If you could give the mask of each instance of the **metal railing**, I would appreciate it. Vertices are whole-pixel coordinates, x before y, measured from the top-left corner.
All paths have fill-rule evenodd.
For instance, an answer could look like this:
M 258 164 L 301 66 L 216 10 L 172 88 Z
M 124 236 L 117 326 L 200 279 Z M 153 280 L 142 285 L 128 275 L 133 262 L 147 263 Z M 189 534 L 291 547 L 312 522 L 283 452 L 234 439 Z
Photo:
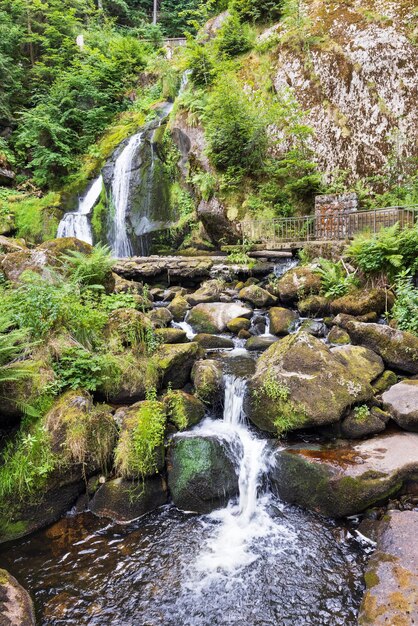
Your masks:
M 389 207 L 365 211 L 343 212 L 327 212 L 317 215 L 273 219 L 269 220 L 249 220 L 239 223 L 242 236 L 255 242 L 266 244 L 291 243 L 311 241 L 340 240 L 348 239 L 362 232 L 376 233 L 382 228 L 392 226 L 398 223 L 400 228 L 413 227 L 418 221 L 418 205 Z

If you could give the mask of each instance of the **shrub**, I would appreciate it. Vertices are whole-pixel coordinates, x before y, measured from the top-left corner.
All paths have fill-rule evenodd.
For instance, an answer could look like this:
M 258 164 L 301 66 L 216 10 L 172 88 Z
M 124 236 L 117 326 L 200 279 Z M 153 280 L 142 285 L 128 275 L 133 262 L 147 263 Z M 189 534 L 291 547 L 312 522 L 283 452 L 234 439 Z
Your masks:
M 7 314 L 3 313 L 0 316 L 0 384 L 8 382 L 13 382 L 27 377 L 31 375 L 31 371 L 26 368 L 25 364 L 18 361 L 29 347 L 28 338 L 28 331 L 25 329 L 11 330 L 12 322 Z
M 252 48 L 251 34 L 248 26 L 242 24 L 236 14 L 232 14 L 226 19 L 218 33 L 216 39 L 216 44 L 219 54 L 226 58 L 231 58 L 246 52 Z
M 230 8 L 234 11 L 244 20 L 256 22 L 262 22 L 278 20 L 282 14 L 282 2 L 279 0 L 231 0 L 230 4 Z
M 392 317 L 396 322 L 397 327 L 402 330 L 411 332 L 418 335 L 418 289 L 414 288 L 409 272 L 404 272 L 398 276 L 395 284 L 396 298 L 394 305 L 391 312 Z
M 80 347 L 72 347 L 65 350 L 57 361 L 53 363 L 53 368 L 56 375 L 56 381 L 54 384 L 54 390 L 56 393 L 68 389 L 84 389 L 95 392 L 99 387 L 104 387 L 113 380 L 118 378 L 120 373 L 118 368 L 116 359 L 110 355 L 106 354 L 94 354 Z
M 83 287 L 104 287 L 109 279 L 113 262 L 109 247 L 99 243 L 94 246 L 91 252 L 87 254 L 74 250 L 69 252 L 62 257 L 64 261 L 67 275 L 72 280 Z
M 344 295 L 357 284 L 357 280 L 354 274 L 350 274 L 341 261 L 335 263 L 335 262 L 325 259 L 319 259 L 319 266 L 314 271 L 320 276 L 322 291 L 326 298 L 337 298 Z

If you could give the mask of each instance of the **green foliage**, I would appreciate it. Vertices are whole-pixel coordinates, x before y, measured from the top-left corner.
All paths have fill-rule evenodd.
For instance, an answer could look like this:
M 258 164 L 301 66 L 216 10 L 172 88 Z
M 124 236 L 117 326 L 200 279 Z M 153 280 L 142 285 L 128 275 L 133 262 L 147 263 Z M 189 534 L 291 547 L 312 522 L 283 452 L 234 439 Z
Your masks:
M 396 321 L 396 325 L 400 330 L 412 332 L 418 336 L 418 290 L 414 287 L 408 270 L 399 274 L 396 279 L 395 287 L 396 297 L 394 305 L 391 311 L 391 317 Z
M 326 259 L 319 259 L 319 266 L 314 271 L 320 276 L 322 293 L 328 298 L 337 298 L 344 295 L 357 285 L 357 280 L 355 275 L 349 273 L 342 261 L 336 262 Z
M 94 246 L 91 252 L 88 254 L 73 250 L 62 256 L 65 264 L 65 269 L 69 279 L 82 287 L 88 287 L 97 286 L 104 287 L 109 280 L 113 263 L 110 248 L 99 243 Z
M 56 375 L 56 380 L 54 383 L 54 392 L 59 393 L 67 389 L 84 389 L 94 392 L 99 388 L 108 386 L 108 383 L 118 378 L 120 373 L 116 361 L 111 355 L 105 354 L 95 354 L 88 351 L 81 347 L 76 346 L 64 350 L 57 361 L 53 363 L 53 368 Z
M 17 236 L 32 242 L 38 243 L 55 237 L 57 230 L 59 221 L 58 216 L 58 209 L 60 201 L 60 196 L 56 193 L 49 193 L 41 197 L 31 196 L 21 197 L 17 196 L 14 201 L 10 200 L 6 203 L 9 212 L 14 215 L 17 232 Z
M 171 420 L 180 431 L 186 430 L 188 426 L 188 417 L 186 412 L 185 407 L 184 401 L 180 393 L 169 388 L 165 398 L 167 402 L 168 406 L 168 413 Z
M 9 382 L 13 382 L 31 376 L 31 370 L 26 367 L 25 364 L 20 362 L 23 357 L 30 346 L 28 340 L 28 333 L 26 329 L 12 329 L 12 322 L 8 313 L 3 311 L 0 315 L 0 385 Z
M 364 233 L 357 236 L 347 250 L 348 255 L 359 269 L 366 274 L 374 276 L 384 275 L 392 282 L 401 270 L 411 269 L 416 272 L 418 252 L 418 227 L 400 229 L 398 223 L 391 227 L 381 229 L 376 235 L 370 236 Z
M 232 13 L 224 22 L 218 33 L 217 32 L 216 43 L 217 49 L 220 55 L 228 59 L 244 53 L 251 49 L 252 43 L 251 31 L 247 25 L 241 23 L 237 15 Z
M 362 422 L 366 420 L 370 415 L 370 410 L 368 406 L 366 405 L 362 405 L 357 407 L 354 409 L 354 415 L 356 420 L 360 422 Z
M 173 214 L 177 216 L 177 219 L 187 218 L 194 213 L 195 209 L 195 204 L 191 194 L 178 183 L 174 183 L 171 188 L 171 197 L 170 201 L 172 209 Z
M 138 309 L 138 298 L 133 293 L 127 292 L 128 293 L 121 292 L 123 293 L 116 293 L 105 295 L 103 294 L 100 301 L 100 308 L 109 313 L 118 309 L 130 308 L 134 309 Z
M 216 178 L 209 172 L 199 171 L 192 176 L 191 181 L 198 190 L 203 200 L 210 201 L 214 195 L 216 188 Z
M 278 400 L 287 401 L 290 396 L 290 389 L 286 385 L 279 383 L 271 376 L 267 376 L 262 386 L 262 391 L 269 399 L 274 401 Z
M 242 265 L 248 266 L 250 268 L 254 267 L 256 261 L 247 254 L 252 248 L 252 244 L 248 239 L 243 239 L 242 243 L 236 246 L 228 252 L 227 262 L 231 264 Z
M 204 87 L 209 85 L 212 83 L 215 73 L 215 66 L 214 61 L 207 45 L 198 42 L 193 39 L 189 39 L 186 51 L 187 66 L 190 71 L 191 81 L 198 87 Z
M 255 22 L 260 22 L 277 21 L 282 16 L 282 2 L 275 0 L 230 0 L 230 8 L 234 11 L 244 20 Z

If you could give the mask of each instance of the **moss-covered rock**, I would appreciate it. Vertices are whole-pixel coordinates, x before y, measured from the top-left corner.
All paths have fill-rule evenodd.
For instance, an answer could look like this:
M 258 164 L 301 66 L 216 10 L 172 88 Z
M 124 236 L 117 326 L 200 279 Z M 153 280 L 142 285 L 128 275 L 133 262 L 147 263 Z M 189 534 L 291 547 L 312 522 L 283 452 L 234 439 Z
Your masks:
M 35 615 L 33 603 L 28 593 L 9 572 L 0 568 L 0 618 L 2 626 L 35 626 Z
M 28 373 L 27 377 L 22 378 L 0 384 L 0 428 L 8 427 L 23 415 L 26 407 L 34 405 L 42 394 L 46 386 L 53 383 L 55 375 L 51 367 L 46 361 L 34 360 L 26 360 L 16 364 L 17 368 L 25 367 Z
M 288 309 L 280 307 L 273 307 L 269 310 L 270 328 L 270 332 L 275 335 L 285 335 L 289 333 L 292 329 L 299 318 L 299 315 L 295 311 Z
M 394 385 L 382 394 L 382 398 L 385 409 L 389 412 L 396 423 L 404 429 L 409 431 L 418 432 L 418 380 L 404 380 Z
M 219 404 L 222 397 L 223 385 L 223 373 L 221 364 L 217 361 L 213 360 L 200 360 L 195 363 L 192 372 L 192 379 L 197 397 L 206 404 L 213 405 Z
M 166 484 L 161 476 L 151 476 L 142 481 L 131 481 L 118 478 L 109 481 L 100 486 L 100 487 L 89 504 L 89 510 L 99 517 L 105 517 L 117 522 L 127 523 L 144 515 L 167 503 L 167 489 Z
M 183 320 L 189 308 L 189 305 L 187 301 L 184 297 L 180 295 L 176 295 L 174 299 L 170 303 L 167 308 L 173 316 L 174 321 L 179 322 Z
M 186 332 L 179 328 L 172 328 L 160 328 L 154 330 L 154 334 L 158 342 L 168 344 L 187 343 L 188 341 Z
M 350 343 L 350 337 L 347 332 L 337 326 L 333 326 L 328 334 L 327 338 L 330 343 L 336 345 L 345 345 Z
M 204 352 L 197 342 L 191 342 L 186 344 L 164 344 L 159 347 L 154 357 L 157 369 L 158 370 L 162 386 L 167 388 L 170 384 L 175 390 L 181 388 L 189 381 L 192 368 L 196 360 L 202 357 Z
M 251 324 L 250 320 L 240 317 L 239 317 L 232 319 L 227 325 L 227 330 L 232 333 L 237 334 L 242 330 L 246 330 L 247 332 L 251 325 Z
M 252 314 L 252 310 L 239 304 L 233 303 L 225 303 L 218 302 L 214 303 L 205 303 L 196 305 L 190 312 L 188 321 L 195 331 L 202 333 L 210 333 L 214 334 L 224 332 L 227 328 L 227 324 L 236 317 L 241 317 L 250 318 Z
M 173 320 L 173 316 L 171 312 L 165 307 L 161 307 L 152 310 L 147 314 L 154 328 L 164 328 L 168 326 Z
M 239 298 L 244 301 L 246 301 L 253 305 L 257 308 L 261 308 L 273 305 L 276 301 L 276 297 L 272 295 L 269 291 L 257 285 L 251 285 L 240 290 L 239 294 Z
M 230 498 L 238 492 L 238 480 L 235 468 L 226 447 L 226 443 L 221 443 L 217 437 L 188 436 L 186 437 L 175 437 L 172 441 L 170 446 L 168 468 L 168 485 L 175 506 L 183 510 L 207 513 L 226 504 Z
M 135 404 L 128 408 L 119 410 L 114 417 L 122 422 L 121 430 L 115 453 L 115 465 L 117 474 L 124 479 L 137 480 L 161 472 L 164 467 L 164 438 L 167 420 L 166 408 L 164 403 L 154 400 L 146 400 Z
M 323 296 L 317 295 L 311 295 L 303 299 L 298 302 L 298 310 L 301 316 L 306 317 L 320 317 L 328 315 L 330 311 L 330 304 L 328 299 Z
M 169 419 L 180 431 L 188 429 L 197 424 L 202 420 L 205 414 L 205 406 L 200 399 L 192 395 L 181 390 L 170 391 L 164 396 L 163 401 L 166 407 L 166 411 Z
M 373 384 L 373 390 L 376 395 L 380 395 L 392 386 L 398 382 L 398 378 L 394 372 L 390 370 L 385 370 L 382 374 Z
M 216 279 L 207 281 L 197 290 L 193 293 L 188 295 L 186 299 L 193 306 L 203 303 L 208 303 L 215 302 L 219 301 L 219 297 L 225 287 L 222 281 Z
M 320 277 L 314 272 L 312 268 L 305 266 L 296 267 L 286 272 L 278 281 L 278 291 L 281 301 L 286 304 L 290 304 L 300 299 L 303 299 L 310 295 L 316 295 L 320 293 L 321 289 L 321 284 Z
M 399 492 L 402 487 L 412 489 L 416 486 L 418 466 L 418 435 L 410 433 L 399 433 L 390 435 L 380 435 L 372 439 L 354 445 L 344 442 L 325 445 L 292 446 L 276 454 L 276 467 L 270 476 L 280 497 L 287 501 L 332 517 L 340 517 L 357 514 L 374 505 L 386 501 Z
M 106 400 L 115 404 L 123 404 L 145 399 L 147 391 L 151 388 L 161 388 L 161 382 L 157 365 L 153 356 L 138 354 L 138 350 L 126 347 L 120 350 L 120 344 L 112 346 L 115 351 L 119 349 L 119 353 L 113 356 L 113 373 L 107 377 L 97 389 L 97 394 L 104 397 Z
M 418 337 L 408 332 L 392 329 L 391 327 L 379 324 L 369 323 L 365 323 L 351 320 L 347 322 L 346 327 L 353 343 L 361 345 L 371 349 L 381 356 L 387 366 L 412 374 L 418 374 Z
M 250 336 L 247 341 L 245 345 L 246 349 L 251 352 L 263 352 L 269 348 L 270 346 L 278 341 L 278 338 L 273 336 Z
M 148 317 L 143 313 L 131 308 L 125 308 L 123 309 L 118 309 L 112 312 L 104 329 L 104 333 L 108 340 L 113 351 L 119 351 L 129 347 L 136 347 L 146 342 L 147 332 L 151 331 L 152 325 Z
M 271 432 L 280 432 L 312 426 L 319 426 L 337 422 L 351 405 L 369 400 L 373 394 L 369 381 L 370 377 L 369 372 L 355 372 L 348 366 L 321 341 L 303 332 L 288 336 L 272 345 L 258 360 L 255 376 L 249 382 L 246 403 L 247 416 L 261 429 Z
M 234 342 L 229 338 L 211 334 L 203 333 L 199 333 L 194 337 L 194 341 L 196 341 L 202 348 L 207 350 L 212 349 L 229 349 L 234 347 Z
M 373 289 L 361 289 L 354 291 L 331 302 L 331 311 L 334 315 L 341 313 L 356 316 L 361 316 L 370 313 L 375 313 L 379 315 L 392 308 L 394 300 L 393 293 L 384 289 L 377 288 Z
M 351 370 L 353 377 L 358 377 L 362 380 L 372 383 L 384 370 L 384 366 L 383 361 L 380 356 L 371 350 L 361 346 L 344 345 L 330 349 L 332 354 L 336 356 L 344 366 Z
M 369 409 L 366 404 L 351 411 L 347 417 L 341 422 L 341 433 L 344 438 L 351 439 L 357 439 L 370 436 L 385 431 L 387 422 L 390 418 L 389 414 L 376 407 Z

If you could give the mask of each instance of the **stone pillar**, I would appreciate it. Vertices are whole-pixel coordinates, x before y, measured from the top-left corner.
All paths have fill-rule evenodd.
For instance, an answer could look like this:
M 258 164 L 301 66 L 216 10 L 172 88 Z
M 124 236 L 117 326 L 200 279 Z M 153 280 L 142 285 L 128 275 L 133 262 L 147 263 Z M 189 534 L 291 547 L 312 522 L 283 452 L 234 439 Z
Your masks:
M 358 207 L 358 198 L 356 193 L 347 193 L 343 194 L 318 195 L 315 199 L 315 238 L 322 240 L 336 240 L 343 239 L 350 236 L 350 214 L 357 211 Z

